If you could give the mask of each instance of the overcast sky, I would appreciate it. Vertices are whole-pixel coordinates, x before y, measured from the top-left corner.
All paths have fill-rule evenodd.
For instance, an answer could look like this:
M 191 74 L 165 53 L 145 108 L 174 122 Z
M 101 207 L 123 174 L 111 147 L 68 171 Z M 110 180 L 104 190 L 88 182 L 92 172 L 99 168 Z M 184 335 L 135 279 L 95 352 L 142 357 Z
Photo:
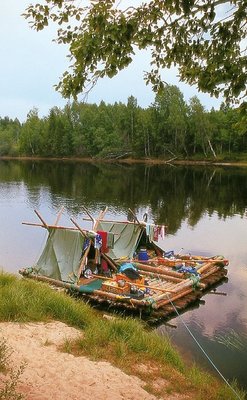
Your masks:
M 30 28 L 27 21 L 21 15 L 32 0 L 9 0 L 0 2 L 0 50 L 1 54 L 0 73 L 1 80 L 0 91 L 0 117 L 8 116 L 24 121 L 29 111 L 35 107 L 39 110 L 40 117 L 46 115 L 53 106 L 63 107 L 66 103 L 59 93 L 55 91 L 53 85 L 57 84 L 60 77 L 68 66 L 67 52 L 65 47 L 51 41 L 55 36 L 55 27 L 47 29 L 41 32 L 36 32 Z M 149 70 L 148 57 L 142 52 L 128 69 L 123 71 L 116 77 L 112 79 L 105 79 L 99 82 L 86 99 L 90 103 L 99 103 L 102 99 L 107 103 L 112 103 L 120 101 L 126 103 L 129 96 L 132 95 L 137 98 L 138 104 L 143 107 L 149 106 L 154 100 L 154 95 L 150 87 L 146 86 L 143 80 L 143 70 Z M 205 94 L 198 93 L 196 88 L 180 83 L 174 69 L 164 75 L 166 82 L 179 86 L 187 102 L 194 94 L 199 97 L 202 104 L 208 109 L 212 107 L 218 108 L 221 102 Z

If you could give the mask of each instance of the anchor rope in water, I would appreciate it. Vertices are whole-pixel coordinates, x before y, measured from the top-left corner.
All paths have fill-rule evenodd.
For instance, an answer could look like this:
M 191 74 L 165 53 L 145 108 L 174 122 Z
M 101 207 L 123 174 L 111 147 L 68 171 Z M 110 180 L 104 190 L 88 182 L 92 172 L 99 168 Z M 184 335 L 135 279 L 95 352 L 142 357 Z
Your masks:
M 242 400 L 243 400 L 242 395 L 240 398 L 240 396 L 236 391 L 230 384 L 217 367 L 203 348 L 190 329 L 184 321 L 182 317 L 179 313 L 176 307 L 173 302 L 170 298 L 169 294 L 167 294 L 167 298 L 168 297 L 171 304 L 175 311 L 175 312 L 180 319 L 184 326 L 191 336 L 202 352 L 207 359 L 213 367 L 223 380 L 226 384 L 232 391 L 235 395 L 237 399 Z

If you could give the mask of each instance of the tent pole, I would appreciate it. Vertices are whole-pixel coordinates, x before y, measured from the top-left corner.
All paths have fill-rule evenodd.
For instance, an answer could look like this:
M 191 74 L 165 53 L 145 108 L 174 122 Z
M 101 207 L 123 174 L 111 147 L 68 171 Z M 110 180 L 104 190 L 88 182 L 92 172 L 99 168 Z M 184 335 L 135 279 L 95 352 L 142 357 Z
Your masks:
M 37 210 L 34 210 L 34 211 L 38 217 L 41 221 L 43 225 L 46 229 L 48 229 L 48 225 L 46 223 Z
M 60 219 L 64 209 L 64 207 L 63 205 L 60 209 L 60 211 L 59 211 L 56 219 L 54 224 L 56 227 Z
M 140 222 L 133 211 L 129 208 L 128 209 L 130 213 L 131 213 L 135 220 L 140 226 L 141 224 Z

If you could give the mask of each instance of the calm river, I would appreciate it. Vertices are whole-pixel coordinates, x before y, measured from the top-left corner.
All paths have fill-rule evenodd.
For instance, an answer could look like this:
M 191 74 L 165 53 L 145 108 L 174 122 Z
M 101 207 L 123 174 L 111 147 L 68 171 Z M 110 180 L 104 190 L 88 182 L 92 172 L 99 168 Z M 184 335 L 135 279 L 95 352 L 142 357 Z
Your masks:
M 188 359 L 196 361 L 211 372 L 215 371 L 185 327 L 189 328 L 209 357 L 225 377 L 231 381 L 235 378 L 247 390 L 247 193 L 247 168 L 223 167 L 193 167 L 95 164 L 59 162 L 1 161 L 0 162 L 0 266 L 6 271 L 17 274 L 20 267 L 29 266 L 35 263 L 40 253 L 46 237 L 45 229 L 23 225 L 22 222 L 40 222 L 33 210 L 37 209 L 47 223 L 52 224 L 63 205 L 64 211 L 60 224 L 72 226 L 68 218 L 72 217 L 85 227 L 81 205 L 86 206 L 93 215 L 97 216 L 98 212 L 105 206 L 109 207 L 107 218 L 126 219 L 129 207 L 141 218 L 147 208 L 149 212 L 149 221 L 168 225 L 168 233 L 162 245 L 165 250 L 171 250 L 197 253 L 220 254 L 229 259 L 228 278 L 217 290 L 227 295 L 207 294 L 198 308 L 191 309 L 182 315 L 171 320 L 172 327 L 163 324 L 157 328 L 160 334 L 168 334 Z

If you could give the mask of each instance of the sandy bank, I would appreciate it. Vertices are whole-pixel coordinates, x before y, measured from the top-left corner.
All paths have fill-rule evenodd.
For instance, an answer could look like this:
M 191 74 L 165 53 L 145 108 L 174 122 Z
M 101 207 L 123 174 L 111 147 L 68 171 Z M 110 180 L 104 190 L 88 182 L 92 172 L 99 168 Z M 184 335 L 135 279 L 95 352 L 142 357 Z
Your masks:
M 137 377 L 127 375 L 120 370 L 105 362 L 94 362 L 84 357 L 76 357 L 70 354 L 61 352 L 58 348 L 64 341 L 74 339 L 82 334 L 79 330 L 69 327 L 61 322 L 20 324 L 11 322 L 7 323 L 0 323 L 0 338 L 4 337 L 12 351 L 11 358 L 13 368 L 17 368 L 25 361 L 25 368 L 18 386 L 18 391 L 24 394 L 27 400 L 102 400 L 153 400 L 158 399 L 144 390 L 145 383 Z M 167 396 L 164 392 L 164 398 L 168 400 L 186 399 L 186 396 L 178 395 Z M 0 385 L 3 384 L 4 376 L 0 374 Z

